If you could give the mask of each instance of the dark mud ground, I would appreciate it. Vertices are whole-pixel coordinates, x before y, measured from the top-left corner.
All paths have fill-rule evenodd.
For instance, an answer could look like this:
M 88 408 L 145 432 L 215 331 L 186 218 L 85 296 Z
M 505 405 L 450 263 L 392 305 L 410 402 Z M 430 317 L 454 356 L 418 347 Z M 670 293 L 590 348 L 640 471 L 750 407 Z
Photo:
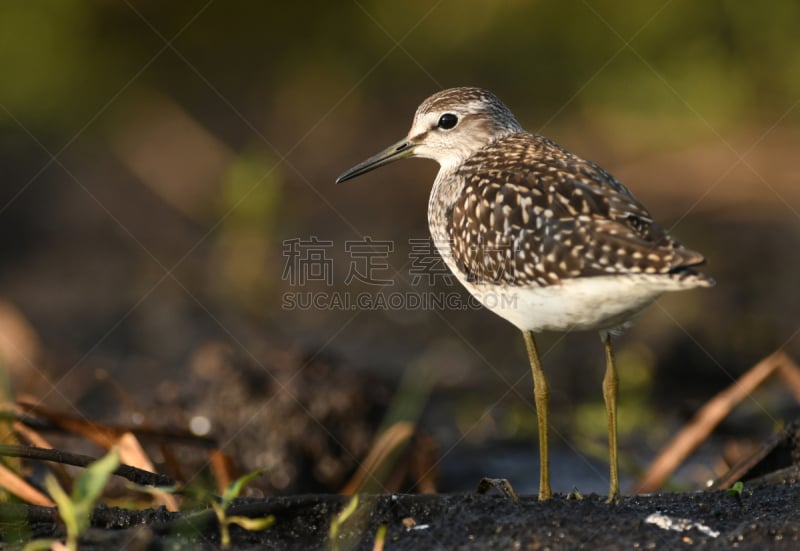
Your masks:
M 333 495 L 309 495 L 237 501 L 229 513 L 256 517 L 273 514 L 276 522 L 270 529 L 256 533 L 232 528 L 232 549 L 374 549 L 379 526 L 386 525 L 384 549 L 397 550 L 442 549 L 667 549 L 699 548 L 708 549 L 800 549 L 800 484 L 780 484 L 750 489 L 746 487 L 739 497 L 723 491 L 656 494 L 623 498 L 621 505 L 606 505 L 603 498 L 594 494 L 577 501 L 559 495 L 541 504 L 532 496 L 521 497 L 518 504 L 501 495 L 455 494 L 362 496 L 354 513 L 342 523 L 335 547 L 329 539 L 330 522 L 347 503 L 349 498 Z M 81 540 L 81 550 L 108 549 L 220 549 L 219 530 L 210 511 L 175 514 L 160 510 L 135 511 L 107 508 L 96 509 L 91 528 Z M 51 509 L 4 506 L 2 510 L 2 531 L 7 542 L 14 528 L 22 528 L 37 538 L 62 534 Z

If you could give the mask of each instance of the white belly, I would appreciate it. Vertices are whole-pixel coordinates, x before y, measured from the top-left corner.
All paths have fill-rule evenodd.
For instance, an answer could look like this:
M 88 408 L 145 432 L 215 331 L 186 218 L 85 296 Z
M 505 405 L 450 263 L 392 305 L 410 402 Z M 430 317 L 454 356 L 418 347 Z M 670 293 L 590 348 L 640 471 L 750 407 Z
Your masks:
M 523 331 L 533 331 L 607 330 L 622 325 L 665 292 L 692 288 L 668 276 L 657 275 L 599 276 L 566 280 L 559 284 L 545 287 L 509 287 L 491 284 L 477 284 L 465 280 L 457 271 L 461 283 L 488 309 L 507 320 Z
M 593 330 L 609 329 L 621 325 L 651 303 L 665 291 L 646 284 L 638 285 L 626 278 L 600 276 L 566 281 L 557 285 L 545 287 L 517 287 L 501 288 L 495 285 L 473 285 L 469 289 L 485 307 L 507 320 L 522 330 L 535 332 L 544 331 Z

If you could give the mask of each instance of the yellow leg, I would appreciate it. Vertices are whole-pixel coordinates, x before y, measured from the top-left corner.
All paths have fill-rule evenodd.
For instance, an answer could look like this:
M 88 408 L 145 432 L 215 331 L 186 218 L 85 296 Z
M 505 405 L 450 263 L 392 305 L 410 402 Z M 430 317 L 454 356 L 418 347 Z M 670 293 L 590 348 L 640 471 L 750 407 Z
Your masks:
M 617 435 L 617 398 L 619 382 L 611 342 L 610 334 L 606 333 L 603 338 L 606 360 L 606 369 L 603 381 L 603 395 L 605 401 L 608 425 L 609 442 L 610 488 L 607 503 L 620 503 L 620 490 L 618 468 Z
M 528 331 L 523 331 L 525 341 L 533 376 L 535 405 L 536 405 L 540 454 L 540 467 L 539 500 L 545 500 L 551 498 L 551 491 L 549 477 L 548 432 L 548 413 L 549 391 L 545 375 L 539 357 L 533 334 Z

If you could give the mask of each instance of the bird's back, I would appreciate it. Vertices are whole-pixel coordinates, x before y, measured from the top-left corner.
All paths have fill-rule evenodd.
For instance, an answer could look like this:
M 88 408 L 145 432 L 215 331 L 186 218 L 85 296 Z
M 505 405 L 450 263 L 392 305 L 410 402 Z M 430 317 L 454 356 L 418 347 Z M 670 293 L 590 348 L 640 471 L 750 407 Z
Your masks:
M 500 138 L 479 150 L 453 171 L 443 177 L 449 179 L 455 192 L 443 211 L 453 263 L 469 280 L 515 286 L 550 286 L 570 279 L 615 275 L 646 274 L 686 280 L 687 287 L 710 285 L 712 280 L 690 269 L 704 261 L 703 256 L 684 247 L 653 221 L 645 207 L 616 179 L 598 166 L 571 153 L 544 137 L 520 132 Z

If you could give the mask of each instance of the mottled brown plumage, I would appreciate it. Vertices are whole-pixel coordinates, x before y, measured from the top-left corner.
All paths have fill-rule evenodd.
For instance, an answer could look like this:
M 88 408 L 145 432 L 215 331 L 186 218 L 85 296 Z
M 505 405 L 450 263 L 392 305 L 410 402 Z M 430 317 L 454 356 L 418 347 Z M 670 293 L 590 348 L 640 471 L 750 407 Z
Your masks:
M 463 186 L 453 205 L 445 211 L 444 220 L 454 261 L 469 279 L 515 286 L 556 284 L 565 279 L 616 274 L 668 274 L 677 277 L 695 273 L 687 269 L 704 261 L 703 257 L 679 244 L 651 218 L 648 212 L 624 186 L 601 168 L 576 156 L 544 137 L 520 132 L 502 137 L 476 152 L 455 170 L 451 177 L 463 181 Z

